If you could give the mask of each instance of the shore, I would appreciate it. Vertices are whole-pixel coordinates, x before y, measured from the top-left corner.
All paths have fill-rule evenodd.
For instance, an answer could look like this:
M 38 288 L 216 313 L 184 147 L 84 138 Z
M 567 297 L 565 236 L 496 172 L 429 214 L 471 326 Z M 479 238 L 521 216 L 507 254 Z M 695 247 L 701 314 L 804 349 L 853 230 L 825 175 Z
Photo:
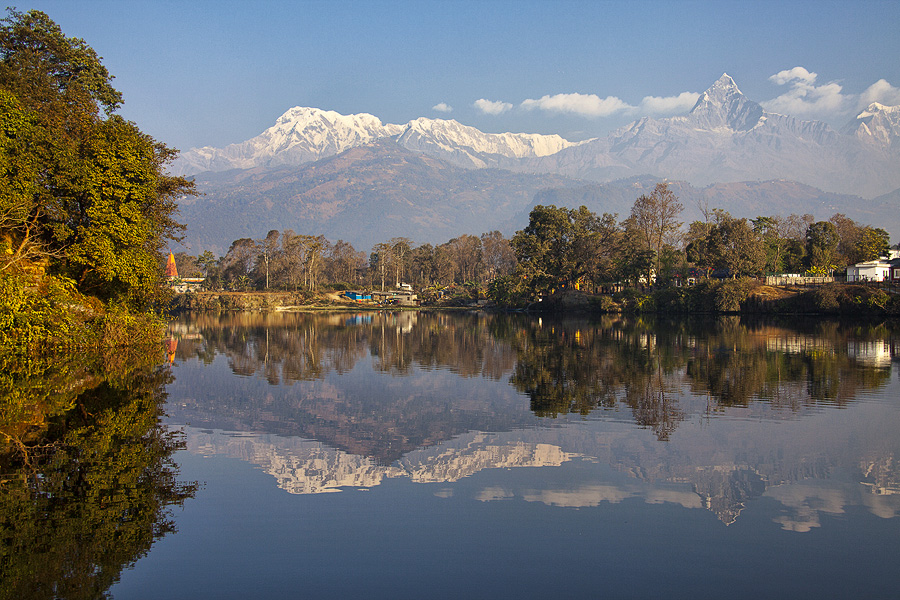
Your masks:
M 499 310 L 517 309 L 532 312 L 581 313 L 743 314 L 783 314 L 900 316 L 900 288 L 853 284 L 833 283 L 807 287 L 765 285 L 753 280 L 704 281 L 693 287 L 671 287 L 648 291 L 628 289 L 612 294 L 597 295 L 573 291 L 564 292 L 524 306 L 510 307 L 492 305 L 470 306 L 428 304 L 426 308 L 479 308 Z M 402 310 L 408 307 L 353 301 L 336 292 L 204 292 L 175 295 L 169 312 L 197 311 L 202 312 L 249 311 L 265 312 L 350 311 L 383 310 L 387 308 Z

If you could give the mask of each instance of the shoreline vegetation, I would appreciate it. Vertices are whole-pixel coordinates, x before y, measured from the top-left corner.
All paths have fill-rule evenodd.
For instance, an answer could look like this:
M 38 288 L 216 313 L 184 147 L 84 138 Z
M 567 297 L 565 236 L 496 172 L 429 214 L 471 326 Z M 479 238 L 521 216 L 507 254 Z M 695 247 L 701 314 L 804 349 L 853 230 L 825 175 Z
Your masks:
M 175 295 L 170 308 L 171 315 L 186 312 L 298 312 L 473 309 L 480 310 L 583 315 L 588 314 L 724 315 L 729 314 L 900 317 L 900 287 L 837 283 L 826 283 L 813 286 L 772 286 L 748 278 L 732 280 L 704 280 L 691 287 L 672 287 L 647 291 L 631 288 L 608 294 L 594 294 L 577 291 L 566 291 L 555 294 L 542 301 L 518 307 L 503 306 L 465 294 L 425 302 L 417 307 L 401 306 L 368 302 L 360 303 L 343 297 L 339 291 L 319 292 L 224 292 L 205 291 Z

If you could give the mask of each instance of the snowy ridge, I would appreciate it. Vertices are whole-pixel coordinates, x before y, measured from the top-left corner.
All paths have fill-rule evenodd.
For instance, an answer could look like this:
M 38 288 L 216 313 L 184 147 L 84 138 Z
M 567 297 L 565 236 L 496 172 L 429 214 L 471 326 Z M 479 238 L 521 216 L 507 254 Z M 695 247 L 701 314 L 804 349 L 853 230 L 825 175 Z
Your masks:
M 842 129 L 842 133 L 856 136 L 858 139 L 887 148 L 900 146 L 900 106 L 886 106 L 879 103 L 873 102 Z
M 200 172 L 307 163 L 337 154 L 350 148 L 370 143 L 385 137 L 396 136 L 403 130 L 403 126 L 382 124 L 378 118 L 369 114 L 342 115 L 336 112 L 304 107 L 294 107 L 279 117 L 274 125 L 259 135 L 244 142 L 229 145 L 221 149 L 207 147 L 186 151 L 173 167 L 173 172 L 181 174 L 194 174 Z
M 688 115 L 657 119 L 645 117 L 613 132 L 605 138 L 592 141 L 578 148 L 566 148 L 551 156 L 526 161 L 528 169 L 537 172 L 553 172 L 571 177 L 606 181 L 645 174 L 663 178 L 687 180 L 694 185 L 707 185 L 717 182 L 781 179 L 795 181 L 833 192 L 872 197 L 900 188 L 900 142 L 900 128 L 897 123 L 900 112 L 871 106 L 856 121 L 850 131 L 837 132 L 824 122 L 803 120 L 765 111 L 760 104 L 746 98 L 729 75 L 724 74 L 698 98 Z
M 508 133 L 495 134 L 485 133 L 473 127 L 466 126 L 454 120 L 447 120 L 420 118 L 410 122 L 398 139 L 398 143 L 408 149 L 437 155 L 467 166 L 479 168 L 494 166 L 484 155 L 516 159 L 541 157 L 554 154 L 562 149 L 578 145 L 557 135 L 524 134 Z
M 429 153 L 469 168 L 496 166 L 500 160 L 547 156 L 565 148 L 577 145 L 556 135 L 502 133 L 489 134 L 451 120 L 418 118 L 405 125 L 384 124 L 375 116 L 365 113 L 349 115 L 307 107 L 294 107 L 279 117 L 274 125 L 252 139 L 220 149 L 205 147 L 184 152 L 173 167 L 173 173 L 187 175 L 202 172 L 302 164 L 335 155 L 346 150 L 390 137 L 409 149 Z

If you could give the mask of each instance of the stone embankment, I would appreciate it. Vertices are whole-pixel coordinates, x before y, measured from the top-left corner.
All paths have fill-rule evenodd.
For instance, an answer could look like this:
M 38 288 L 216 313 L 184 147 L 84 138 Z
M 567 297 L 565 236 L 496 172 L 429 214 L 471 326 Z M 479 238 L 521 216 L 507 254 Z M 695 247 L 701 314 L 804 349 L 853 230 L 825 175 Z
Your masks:
M 317 310 L 326 309 L 333 310 L 360 308 L 357 304 L 334 293 L 329 292 L 317 294 L 302 292 L 201 292 L 175 295 L 171 305 L 172 312 L 191 311 L 211 312 L 226 311 L 253 311 L 266 312 L 300 310 Z

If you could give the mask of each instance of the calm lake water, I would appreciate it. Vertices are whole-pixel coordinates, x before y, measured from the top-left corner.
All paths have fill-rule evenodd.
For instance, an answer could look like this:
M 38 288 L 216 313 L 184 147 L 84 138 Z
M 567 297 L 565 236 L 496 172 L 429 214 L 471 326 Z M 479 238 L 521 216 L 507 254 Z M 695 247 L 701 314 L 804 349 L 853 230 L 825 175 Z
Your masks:
M 200 484 L 187 500 L 171 509 L 168 526 L 108 590 L 115 599 L 150 598 L 900 598 L 900 326 L 815 320 L 761 321 L 734 317 L 684 320 L 609 318 L 570 320 L 504 315 L 404 312 L 359 314 L 187 315 L 172 323 L 164 425 L 184 432 L 184 448 L 171 455 L 181 480 Z

